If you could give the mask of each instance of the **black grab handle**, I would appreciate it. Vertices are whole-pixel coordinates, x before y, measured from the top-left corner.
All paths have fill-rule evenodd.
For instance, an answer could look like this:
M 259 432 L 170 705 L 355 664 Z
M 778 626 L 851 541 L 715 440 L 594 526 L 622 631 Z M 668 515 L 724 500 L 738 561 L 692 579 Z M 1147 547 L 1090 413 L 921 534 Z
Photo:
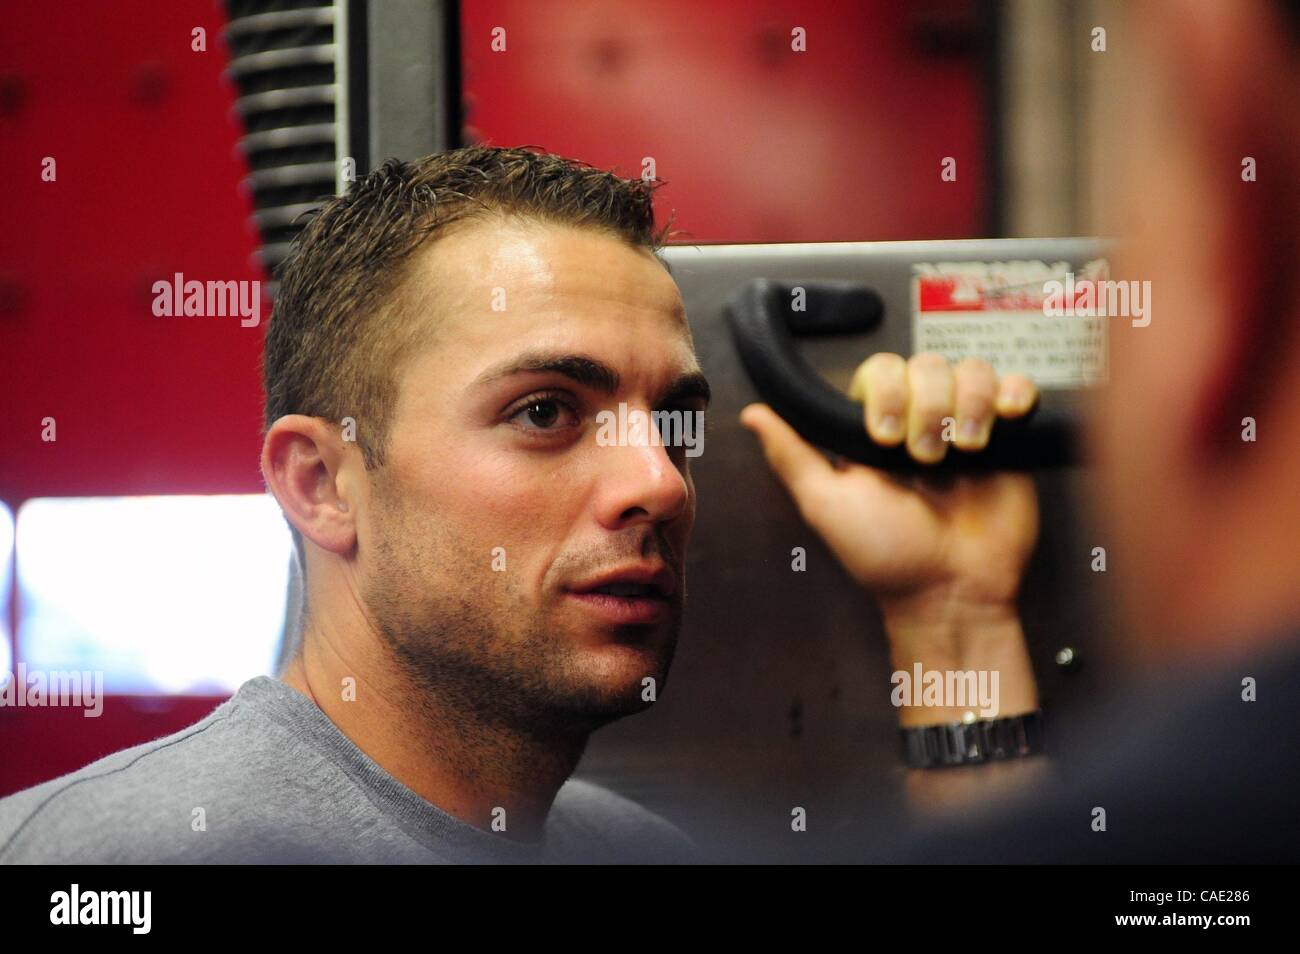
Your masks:
M 1078 462 L 1078 429 L 1066 409 L 1039 406 L 1023 419 L 996 421 L 986 450 L 966 453 L 953 446 L 938 465 L 916 463 L 903 447 L 882 447 L 871 440 L 865 430 L 862 405 L 832 387 L 799 355 L 793 336 L 869 331 L 882 320 L 884 305 L 877 292 L 860 284 L 841 282 L 779 282 L 757 278 L 741 287 L 728 302 L 726 309 L 737 351 L 760 397 L 809 442 L 859 463 L 898 472 L 1005 470 L 1023 470 L 1071 465 Z M 804 290 L 806 311 L 798 311 L 789 307 L 797 287 Z

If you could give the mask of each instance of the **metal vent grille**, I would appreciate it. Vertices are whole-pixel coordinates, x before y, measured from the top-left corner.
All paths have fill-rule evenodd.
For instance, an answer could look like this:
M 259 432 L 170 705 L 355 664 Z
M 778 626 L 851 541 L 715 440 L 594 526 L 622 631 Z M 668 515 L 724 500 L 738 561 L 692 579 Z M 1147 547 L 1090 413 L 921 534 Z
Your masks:
M 245 133 L 238 144 L 250 171 L 243 183 L 254 204 L 253 221 L 261 238 L 256 260 L 270 274 L 287 257 L 291 240 L 301 228 L 300 216 L 337 191 L 341 61 L 339 12 L 330 0 L 226 0 L 228 23 L 222 31 L 232 57 L 226 73 L 237 85 L 239 96 L 234 107 Z

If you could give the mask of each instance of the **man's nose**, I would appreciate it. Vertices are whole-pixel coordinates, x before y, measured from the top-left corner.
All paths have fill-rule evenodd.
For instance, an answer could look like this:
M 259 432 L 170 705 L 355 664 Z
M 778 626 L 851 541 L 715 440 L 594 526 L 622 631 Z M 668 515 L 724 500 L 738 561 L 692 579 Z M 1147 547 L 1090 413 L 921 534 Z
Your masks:
M 686 477 L 673 458 L 681 452 L 652 439 L 636 443 L 595 447 L 595 454 L 602 461 L 598 502 L 599 520 L 612 529 L 637 521 L 638 517 L 657 523 L 671 521 L 683 513 L 689 502 L 690 488 Z

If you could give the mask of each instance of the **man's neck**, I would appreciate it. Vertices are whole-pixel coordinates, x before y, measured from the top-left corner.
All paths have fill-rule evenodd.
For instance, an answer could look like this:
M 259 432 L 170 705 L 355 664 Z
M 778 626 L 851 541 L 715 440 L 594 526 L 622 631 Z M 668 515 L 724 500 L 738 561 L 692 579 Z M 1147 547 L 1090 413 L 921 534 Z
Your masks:
M 331 721 L 356 745 L 394 778 L 440 809 L 469 824 L 522 842 L 538 841 L 556 793 L 576 767 L 586 745 L 588 732 L 576 730 L 548 735 L 519 731 L 497 722 L 489 722 L 466 707 L 450 707 L 407 679 L 380 650 L 368 656 L 366 666 L 343 660 L 326 634 L 305 632 L 301 651 L 286 667 L 278 679 L 313 700 Z

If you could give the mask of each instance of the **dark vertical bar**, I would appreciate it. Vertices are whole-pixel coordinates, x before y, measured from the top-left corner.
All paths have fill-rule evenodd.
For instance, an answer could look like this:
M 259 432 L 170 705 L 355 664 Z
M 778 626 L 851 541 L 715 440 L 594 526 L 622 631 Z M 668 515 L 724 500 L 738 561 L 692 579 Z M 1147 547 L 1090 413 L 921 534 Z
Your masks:
M 446 0 L 443 4 L 443 57 L 445 65 L 444 74 L 446 93 L 444 109 L 444 137 L 448 150 L 463 145 L 462 134 L 464 121 L 463 106 L 462 50 L 461 33 L 461 5 L 459 0 Z
M 460 142 L 461 113 L 459 5 L 451 0 L 386 0 L 367 4 L 368 93 L 365 101 L 351 104 L 354 109 L 361 108 L 368 114 L 369 160 L 373 166 L 392 156 L 408 161 L 453 147 Z
M 1005 39 L 1003 32 L 1005 17 L 1002 0 L 980 0 L 979 18 L 981 25 L 978 44 L 984 94 L 986 122 L 985 135 L 986 187 L 984 191 L 982 216 L 987 237 L 994 238 L 1006 237 L 1004 148 L 1004 113 L 1005 79 L 1002 67 Z
M 369 88 L 368 76 L 369 62 L 368 0 L 340 0 L 347 8 L 347 36 L 341 40 L 345 44 L 343 55 L 347 57 L 348 71 L 347 89 L 343 91 L 348 100 L 349 110 L 347 115 L 349 151 L 356 164 L 356 174 L 359 179 L 371 170 L 368 102 Z

